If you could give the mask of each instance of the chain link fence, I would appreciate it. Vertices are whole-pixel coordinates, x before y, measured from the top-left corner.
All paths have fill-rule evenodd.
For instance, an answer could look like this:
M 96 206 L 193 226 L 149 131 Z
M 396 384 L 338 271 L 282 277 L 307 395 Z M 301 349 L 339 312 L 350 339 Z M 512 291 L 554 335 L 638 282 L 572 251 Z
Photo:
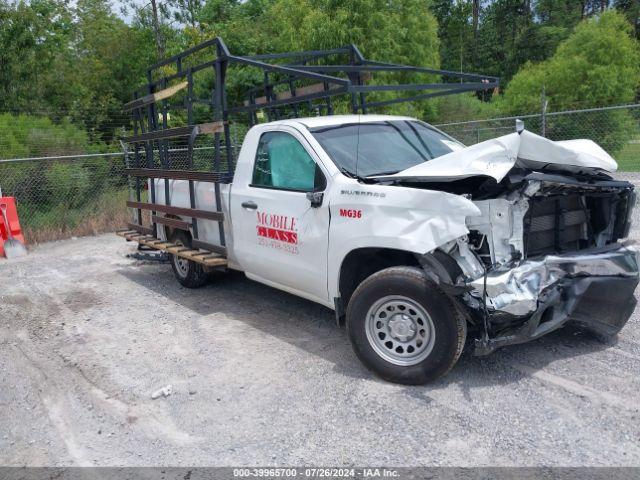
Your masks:
M 127 176 L 126 169 L 136 166 L 144 168 L 148 166 L 145 151 L 141 147 L 137 161 L 132 150 L 126 156 L 122 152 L 9 159 L 0 159 L 0 189 L 3 195 L 16 197 L 21 226 L 28 243 L 37 243 L 76 236 L 91 235 L 112 231 L 124 227 L 132 218 L 131 213 L 126 207 L 126 201 L 132 198 L 135 179 Z M 214 158 L 214 146 L 194 147 L 192 168 L 203 170 L 210 168 Z M 188 150 L 185 146 L 179 145 L 167 149 L 172 169 L 189 169 Z M 155 168 L 160 168 L 159 154 L 155 149 L 152 162 Z M 143 202 L 148 198 L 145 181 L 141 180 L 143 190 L 141 194 Z M 226 168 L 226 155 L 221 157 L 221 167 Z
M 99 148 L 90 141 L 62 141 L 61 134 L 73 139 L 74 131 L 68 129 L 46 133 L 44 127 L 32 121 L 17 136 L 0 127 L 0 187 L 2 194 L 16 197 L 22 226 L 28 243 L 34 243 L 111 231 L 124 226 L 132 217 L 124 203 L 130 196 L 132 184 L 125 172 L 126 165 L 134 161 L 133 150 L 126 156 L 114 146 L 99 145 L 103 152 L 87 153 Z M 499 118 L 440 124 L 436 126 L 453 137 L 468 145 L 513 132 L 516 118 L 523 119 L 528 130 L 555 140 L 579 138 L 591 138 L 617 158 L 621 171 L 640 172 L 640 104 L 625 106 Z M 207 169 L 213 158 L 213 146 L 210 138 L 197 144 L 194 151 L 195 168 Z M 187 148 L 183 145 L 168 145 L 172 168 L 187 168 Z M 242 137 L 240 129 L 231 133 L 236 157 Z M 145 166 L 144 148 L 140 150 L 140 166 Z M 225 169 L 227 160 L 223 152 L 221 156 L 221 168 Z M 154 163 L 158 163 L 160 157 L 154 151 Z M 34 144 L 33 148 L 28 149 L 24 146 Z M 15 155 L 24 151 L 25 155 Z
M 0 186 L 3 195 L 16 197 L 21 225 L 28 243 L 34 243 L 76 236 L 94 234 L 111 230 L 126 225 L 128 215 L 124 204 L 128 196 L 127 178 L 122 154 L 105 154 L 101 155 L 46 157 L 32 159 L 0 160 Z

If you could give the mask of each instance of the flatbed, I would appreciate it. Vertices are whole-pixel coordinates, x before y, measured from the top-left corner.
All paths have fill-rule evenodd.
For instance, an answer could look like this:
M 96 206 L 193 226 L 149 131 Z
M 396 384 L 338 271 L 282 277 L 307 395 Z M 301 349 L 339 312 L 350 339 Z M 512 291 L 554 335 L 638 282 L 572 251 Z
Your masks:
M 121 237 L 125 238 L 127 241 L 136 242 L 140 245 L 153 249 L 161 251 L 198 263 L 207 267 L 223 267 L 227 266 L 227 259 L 223 256 L 206 250 L 200 249 L 195 250 L 175 243 L 159 239 L 150 235 L 142 235 L 134 230 L 120 230 L 115 233 Z

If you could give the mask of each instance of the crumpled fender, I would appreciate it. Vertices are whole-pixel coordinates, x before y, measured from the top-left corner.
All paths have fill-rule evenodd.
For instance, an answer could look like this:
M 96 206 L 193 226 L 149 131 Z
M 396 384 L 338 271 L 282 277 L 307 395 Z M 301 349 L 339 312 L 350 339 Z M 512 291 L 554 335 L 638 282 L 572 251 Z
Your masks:
M 331 298 L 338 297 L 339 273 L 343 261 L 349 252 L 361 248 L 386 248 L 402 250 L 418 254 L 429 252 L 450 241 L 468 234 L 465 219 L 470 216 L 477 216 L 482 213 L 471 201 L 461 196 L 444 192 L 396 186 L 373 184 L 363 184 L 345 177 L 337 176 L 331 188 L 329 204 L 331 219 L 329 235 L 329 246 L 328 271 L 329 293 Z

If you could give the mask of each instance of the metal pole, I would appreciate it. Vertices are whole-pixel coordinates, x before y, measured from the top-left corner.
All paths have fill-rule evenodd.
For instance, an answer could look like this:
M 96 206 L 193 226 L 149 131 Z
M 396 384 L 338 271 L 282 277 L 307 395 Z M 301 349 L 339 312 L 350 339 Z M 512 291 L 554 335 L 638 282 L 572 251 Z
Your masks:
M 541 95 L 541 106 L 542 110 L 541 121 L 541 135 L 542 137 L 546 137 L 546 117 L 548 102 L 546 98 L 545 89 L 544 85 L 543 84 Z

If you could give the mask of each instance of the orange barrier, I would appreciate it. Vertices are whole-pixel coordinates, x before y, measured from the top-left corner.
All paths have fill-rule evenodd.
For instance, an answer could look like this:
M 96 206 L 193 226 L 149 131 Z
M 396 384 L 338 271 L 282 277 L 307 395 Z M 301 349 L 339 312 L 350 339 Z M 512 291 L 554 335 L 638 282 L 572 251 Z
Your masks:
M 9 237 L 9 228 L 13 237 L 13 238 L 25 244 L 24 237 L 21 230 L 14 197 L 0 197 L 0 205 L 6 205 L 6 213 L 8 225 L 5 224 L 4 219 L 0 215 L 0 256 L 4 256 L 4 250 L 3 246 Z

